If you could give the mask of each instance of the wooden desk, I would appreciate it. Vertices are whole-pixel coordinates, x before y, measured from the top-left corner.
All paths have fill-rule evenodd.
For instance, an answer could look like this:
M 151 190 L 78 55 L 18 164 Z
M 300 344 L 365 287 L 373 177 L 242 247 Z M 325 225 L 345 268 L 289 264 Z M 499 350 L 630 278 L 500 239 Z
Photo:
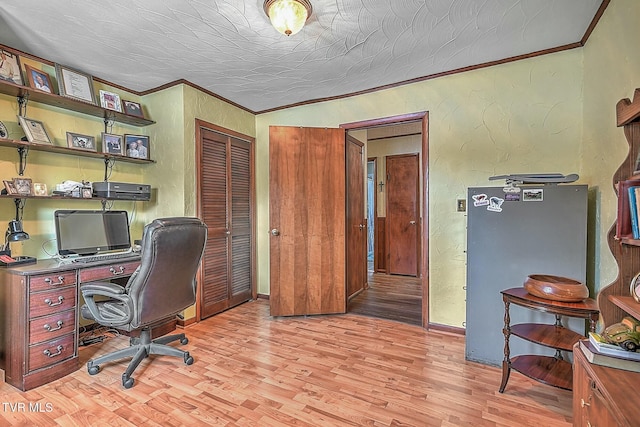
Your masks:
M 40 260 L 35 264 L 20 267 L 0 269 L 0 366 L 5 372 L 6 382 L 24 391 L 37 387 L 66 375 L 78 369 L 78 352 L 79 288 L 83 283 L 91 281 L 108 281 L 131 276 L 140 263 L 140 256 L 113 261 L 109 260 L 87 263 L 61 263 L 56 260 Z
M 561 351 L 572 352 L 573 346 L 584 336 L 564 327 L 561 322 L 561 316 L 590 319 L 590 329 L 594 332 L 599 313 L 596 301 L 590 298 L 580 302 L 561 302 L 541 298 L 531 295 L 523 288 L 514 288 L 502 291 L 505 308 L 503 333 L 505 338 L 504 351 L 504 359 L 502 365 L 502 379 L 499 392 L 503 392 L 507 384 L 511 368 L 533 379 L 549 385 L 568 390 L 572 390 L 572 364 L 563 358 Z M 549 325 L 531 323 L 514 325 L 510 325 L 510 303 L 534 310 L 554 314 L 556 318 L 555 324 Z M 531 342 L 555 349 L 556 353 L 554 357 L 538 355 L 522 355 L 510 357 L 509 339 L 512 334 Z

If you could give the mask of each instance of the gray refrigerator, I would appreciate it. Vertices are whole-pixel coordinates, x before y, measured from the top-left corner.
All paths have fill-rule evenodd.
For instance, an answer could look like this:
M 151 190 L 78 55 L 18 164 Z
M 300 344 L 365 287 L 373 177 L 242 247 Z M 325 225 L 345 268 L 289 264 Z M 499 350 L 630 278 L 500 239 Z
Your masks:
M 522 287 L 529 274 L 546 274 L 562 276 L 585 282 L 586 278 L 587 214 L 587 185 L 522 185 L 519 192 L 505 192 L 505 187 L 473 187 L 468 189 L 466 309 L 466 360 L 499 366 L 504 358 L 504 336 L 502 331 L 504 324 L 504 305 L 500 291 L 516 287 Z M 539 323 L 554 324 L 555 316 L 512 305 L 510 311 L 511 325 L 522 323 Z M 511 357 L 522 354 L 536 354 L 553 355 L 555 351 L 518 338 L 511 338 L 510 343 Z M 563 318 L 563 325 L 579 333 L 585 333 L 585 320 Z

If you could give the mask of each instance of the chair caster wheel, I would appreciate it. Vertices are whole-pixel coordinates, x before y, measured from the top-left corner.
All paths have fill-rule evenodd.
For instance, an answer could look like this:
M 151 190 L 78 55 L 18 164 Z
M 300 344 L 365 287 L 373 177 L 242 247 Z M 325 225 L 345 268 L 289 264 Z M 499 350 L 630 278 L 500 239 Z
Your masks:
M 188 338 L 184 337 L 186 338 L 182 338 L 180 341 L 180 342 L 182 345 L 186 345 L 189 341 Z
M 184 361 L 186 365 L 192 365 L 194 362 L 194 358 L 187 353 L 186 353 L 184 357 Z
M 98 365 L 95 365 L 88 367 L 88 373 L 91 375 L 95 375 L 100 372 L 100 368 Z
M 130 377 L 125 377 L 125 375 L 123 375 L 122 380 L 123 387 L 126 389 L 129 389 L 133 387 L 134 383 L 134 379 Z

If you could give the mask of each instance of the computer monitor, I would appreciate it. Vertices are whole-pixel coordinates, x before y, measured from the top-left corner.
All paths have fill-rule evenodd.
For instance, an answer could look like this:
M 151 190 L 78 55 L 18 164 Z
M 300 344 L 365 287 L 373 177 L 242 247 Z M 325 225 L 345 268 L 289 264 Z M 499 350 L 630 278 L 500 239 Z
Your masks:
M 126 211 L 58 210 L 54 212 L 58 254 L 63 256 L 76 255 L 92 255 L 110 251 L 127 250 L 131 248 L 128 215 Z

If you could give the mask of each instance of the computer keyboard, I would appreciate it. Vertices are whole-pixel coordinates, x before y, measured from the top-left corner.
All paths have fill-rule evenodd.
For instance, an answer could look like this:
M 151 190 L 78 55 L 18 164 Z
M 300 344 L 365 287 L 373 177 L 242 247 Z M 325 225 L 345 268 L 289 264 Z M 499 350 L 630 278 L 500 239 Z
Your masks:
M 89 256 L 84 256 L 77 258 L 73 259 L 73 262 L 80 263 L 89 263 L 98 261 L 109 260 L 114 260 L 126 258 L 132 258 L 138 256 L 138 254 L 134 252 L 124 252 L 118 253 L 99 255 Z

